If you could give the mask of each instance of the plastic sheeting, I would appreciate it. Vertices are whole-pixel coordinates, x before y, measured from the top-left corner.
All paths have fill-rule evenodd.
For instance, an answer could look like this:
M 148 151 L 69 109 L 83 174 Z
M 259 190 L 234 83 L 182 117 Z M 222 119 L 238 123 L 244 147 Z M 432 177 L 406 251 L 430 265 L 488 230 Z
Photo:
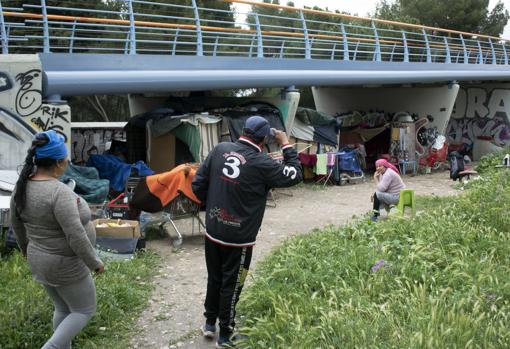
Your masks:
M 123 162 L 115 156 L 111 155 L 91 155 L 86 165 L 94 167 L 98 170 L 100 178 L 104 179 L 108 179 L 113 190 L 120 192 L 124 190 L 126 182 L 131 173 L 132 169 L 137 170 L 137 176 L 148 176 L 154 174 L 152 170 L 148 168 L 144 162 L 140 161 L 133 164 L 128 164 Z

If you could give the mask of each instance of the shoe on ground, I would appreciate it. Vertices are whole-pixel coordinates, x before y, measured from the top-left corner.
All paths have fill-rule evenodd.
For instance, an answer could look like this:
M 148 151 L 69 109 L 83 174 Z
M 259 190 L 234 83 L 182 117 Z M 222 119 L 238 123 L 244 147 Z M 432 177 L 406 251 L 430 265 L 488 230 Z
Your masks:
M 205 323 L 201 328 L 202 333 L 205 338 L 212 339 L 215 337 L 216 331 L 216 326 Z
M 216 348 L 222 349 L 225 348 L 235 348 L 235 346 L 230 336 L 222 336 L 220 335 L 216 343 Z
M 373 222 L 377 222 L 378 218 L 378 217 L 374 215 L 370 217 L 370 220 Z

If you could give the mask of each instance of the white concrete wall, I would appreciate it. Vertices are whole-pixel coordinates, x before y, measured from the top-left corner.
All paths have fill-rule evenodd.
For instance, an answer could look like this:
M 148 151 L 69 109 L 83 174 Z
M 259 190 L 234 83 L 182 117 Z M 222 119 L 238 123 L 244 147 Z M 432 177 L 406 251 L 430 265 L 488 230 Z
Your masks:
M 315 87 L 312 89 L 317 110 L 334 115 L 338 113 L 343 113 L 351 111 L 359 111 L 380 110 L 386 113 L 406 112 L 418 114 L 421 118 L 431 114 L 433 121 L 426 126 L 427 128 L 436 127 L 439 133 L 444 134 L 448 122 L 450 117 L 459 88 L 458 84 L 453 84 L 449 86 L 423 87 Z
M 0 123 L 11 126 L 9 130 L 13 131 L 14 135 L 9 135 L 9 132 L 2 131 L 2 125 L 0 124 L 0 138 L 4 138 L 0 144 L 0 152 L 3 158 L 0 162 L 0 169 L 15 169 L 23 163 L 31 138 L 27 128 L 21 124 L 28 124 L 35 132 L 48 130 L 52 129 L 62 134 L 66 138 L 69 148 L 70 144 L 70 131 L 71 113 L 68 104 L 48 104 L 43 102 L 42 93 L 42 67 L 37 55 L 0 55 Z

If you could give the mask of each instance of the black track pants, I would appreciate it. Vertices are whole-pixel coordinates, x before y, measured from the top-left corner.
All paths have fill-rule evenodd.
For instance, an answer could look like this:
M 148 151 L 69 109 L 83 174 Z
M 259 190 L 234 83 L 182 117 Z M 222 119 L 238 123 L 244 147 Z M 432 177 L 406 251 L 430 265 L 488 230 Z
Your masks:
M 375 192 L 373 195 L 373 206 L 374 214 L 375 216 L 379 216 L 380 212 L 380 201 L 377 196 Z
M 204 305 L 205 309 L 204 315 L 208 324 L 214 324 L 217 318 L 219 319 L 220 335 L 228 335 L 232 332 L 235 325 L 235 309 L 247 275 L 252 257 L 253 247 L 227 247 L 214 243 L 205 237 L 205 255 L 208 274 L 207 293 Z

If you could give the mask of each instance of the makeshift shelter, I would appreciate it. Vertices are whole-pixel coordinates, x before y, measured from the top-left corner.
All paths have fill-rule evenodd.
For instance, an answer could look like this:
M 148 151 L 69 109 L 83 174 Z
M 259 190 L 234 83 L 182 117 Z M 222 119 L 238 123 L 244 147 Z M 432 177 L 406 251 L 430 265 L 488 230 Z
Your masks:
M 131 119 L 126 127 L 127 132 L 128 156 L 129 161 L 143 160 L 147 162 L 150 168 L 159 173 L 165 172 L 182 163 L 191 162 L 202 162 L 213 148 L 221 141 L 236 141 L 241 134 L 245 120 L 252 115 L 259 115 L 267 119 L 272 127 L 281 130 L 285 130 L 279 109 L 269 104 L 254 102 L 245 105 L 225 107 L 221 105 L 200 114 L 194 113 L 181 114 L 176 111 L 191 107 L 187 105 L 178 105 L 174 108 L 160 108 L 153 111 L 136 116 Z M 276 149 L 276 146 L 269 145 L 269 150 Z M 142 154 L 142 141 L 145 152 Z

